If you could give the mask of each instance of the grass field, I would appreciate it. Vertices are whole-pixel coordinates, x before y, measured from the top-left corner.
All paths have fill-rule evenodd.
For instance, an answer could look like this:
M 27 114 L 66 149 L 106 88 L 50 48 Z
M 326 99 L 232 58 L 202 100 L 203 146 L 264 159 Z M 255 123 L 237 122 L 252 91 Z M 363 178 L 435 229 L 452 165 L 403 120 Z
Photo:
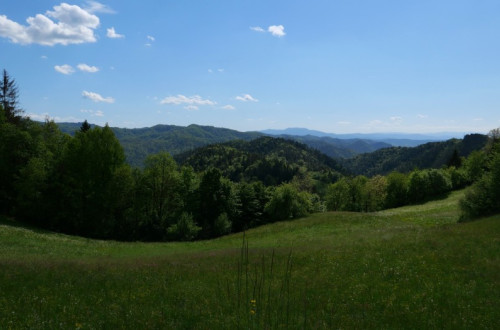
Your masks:
M 172 329 L 253 329 L 280 328 L 333 329 L 337 328 L 492 329 L 500 329 L 500 215 L 466 223 L 458 223 L 458 201 L 464 192 L 454 192 L 447 199 L 370 214 L 346 213 L 325 213 L 298 220 L 273 224 L 214 240 L 188 243 L 126 243 L 93 240 L 41 231 L 21 226 L 6 219 L 0 220 L 0 329 L 102 329 Z

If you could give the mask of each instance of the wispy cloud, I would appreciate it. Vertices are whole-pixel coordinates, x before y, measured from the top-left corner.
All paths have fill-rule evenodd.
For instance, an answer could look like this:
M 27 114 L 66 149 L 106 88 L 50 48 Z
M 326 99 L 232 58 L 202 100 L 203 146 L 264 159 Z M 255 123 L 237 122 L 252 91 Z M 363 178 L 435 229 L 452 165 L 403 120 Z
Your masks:
M 116 39 L 120 38 L 124 38 L 125 36 L 116 32 L 114 27 L 112 27 L 107 29 L 107 37 L 109 38 Z
M 234 106 L 230 105 L 226 105 L 222 107 L 222 109 L 227 110 L 235 110 L 236 108 Z
M 55 71 L 56 71 L 65 75 L 69 75 L 75 72 L 75 71 L 71 65 L 65 64 L 63 65 L 58 65 L 54 66 Z
M 284 31 L 285 29 L 283 25 L 272 25 L 268 27 L 267 30 L 259 26 L 254 26 L 249 28 L 253 31 L 254 31 L 262 33 L 266 32 L 266 31 L 272 34 L 273 36 L 278 37 L 282 37 L 286 35 L 286 34 Z
M 90 116 L 101 117 L 105 116 L 104 115 L 104 113 L 102 111 L 98 110 L 97 111 L 91 110 L 82 110 L 84 109 L 80 110 L 80 112 L 90 114 Z
M 428 118 L 428 115 L 419 114 L 418 113 L 417 118 L 422 119 Z
M 110 97 L 104 97 L 97 93 L 93 92 L 83 91 L 82 94 L 83 97 L 97 103 L 98 102 L 110 103 L 114 103 L 115 102 L 114 98 Z
M 160 103 L 163 104 L 171 104 L 178 105 L 182 104 L 195 105 L 201 106 L 202 105 L 214 105 L 217 103 L 208 99 L 203 99 L 200 95 L 196 95 L 189 97 L 180 94 L 176 96 L 170 96 L 163 99 Z
M 199 107 L 195 105 L 188 105 L 183 108 L 190 111 L 194 111 L 199 110 Z
M 153 42 L 155 41 L 155 37 L 149 35 L 148 34 L 147 39 Z
M 81 63 L 83 64 L 78 64 L 77 67 L 80 71 L 91 73 L 94 73 L 99 71 L 99 68 L 95 66 L 91 66 Z
M 403 122 L 403 118 L 399 116 L 394 116 L 390 117 L 391 122 L 398 124 L 402 123 Z
M 256 27 L 250 27 L 251 30 L 258 32 L 265 32 L 265 28 L 264 30 L 263 28 L 259 26 L 254 26 Z
M 239 101 L 246 102 L 250 101 L 253 102 L 258 102 L 258 99 L 256 99 L 249 94 L 243 94 L 245 95 L 237 96 L 235 99 Z
M 100 3 L 96 1 L 87 1 L 86 4 L 87 4 L 84 8 L 87 12 L 92 13 L 94 13 L 115 14 L 116 13 L 113 9 L 106 5 Z
M 98 17 L 90 12 L 76 5 L 70 5 L 66 3 L 62 3 L 53 7 L 53 11 L 48 11 L 44 14 L 38 14 L 33 17 L 26 18 L 28 25 L 22 25 L 9 19 L 4 15 L 0 15 L 0 36 L 10 39 L 14 43 L 25 45 L 32 44 L 38 44 L 47 46 L 76 44 L 97 42 L 93 31 L 99 26 L 100 22 Z

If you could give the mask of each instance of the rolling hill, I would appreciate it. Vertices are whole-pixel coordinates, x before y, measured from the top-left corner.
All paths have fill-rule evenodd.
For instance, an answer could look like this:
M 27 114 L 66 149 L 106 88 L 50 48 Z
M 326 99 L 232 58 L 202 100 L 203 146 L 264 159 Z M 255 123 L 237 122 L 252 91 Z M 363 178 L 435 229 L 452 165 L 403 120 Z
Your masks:
M 398 329 L 409 328 L 498 329 L 500 325 L 500 265 L 498 261 L 500 226 L 499 215 L 472 222 L 456 224 L 459 199 L 464 195 L 464 191 L 455 193 L 443 200 L 370 214 L 341 212 L 315 214 L 306 218 L 272 224 L 212 240 L 182 243 L 126 243 L 94 240 L 33 229 L 0 217 L 0 324 L 6 328 L 52 329 L 57 328 L 73 329 L 102 328 L 124 329 L 157 328 L 180 329 L 279 329 L 363 329 L 370 328 Z
M 210 167 L 214 167 L 220 169 L 224 175 L 234 181 L 249 181 L 258 180 L 263 182 L 267 185 L 273 185 L 290 180 L 303 168 L 310 172 L 315 172 L 337 176 L 344 171 L 337 161 L 315 149 L 309 147 L 304 144 L 291 140 L 279 138 L 261 137 L 250 141 L 237 140 L 203 147 L 177 155 L 174 157 L 179 164 L 192 166 L 197 171 L 202 171 Z
M 360 174 L 368 176 L 372 176 L 378 174 L 384 175 L 394 171 L 403 172 L 408 172 L 416 168 L 422 169 L 431 168 L 440 168 L 446 165 L 451 158 L 455 150 L 458 152 L 459 156 L 467 157 L 472 151 L 482 149 L 486 144 L 488 139 L 486 135 L 476 134 L 470 134 L 461 139 L 452 139 L 441 142 L 431 142 L 413 148 L 405 147 L 394 147 L 381 149 L 373 152 L 359 155 L 350 159 L 344 159 L 340 162 L 344 167 L 356 175 Z

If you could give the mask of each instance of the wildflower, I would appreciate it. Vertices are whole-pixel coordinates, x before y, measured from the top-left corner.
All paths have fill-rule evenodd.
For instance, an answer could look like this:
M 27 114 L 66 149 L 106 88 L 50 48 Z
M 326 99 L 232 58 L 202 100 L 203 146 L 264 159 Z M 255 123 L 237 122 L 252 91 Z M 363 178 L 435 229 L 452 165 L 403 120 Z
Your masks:
M 76 323 L 75 326 L 77 329 L 81 329 L 82 327 L 82 323 Z

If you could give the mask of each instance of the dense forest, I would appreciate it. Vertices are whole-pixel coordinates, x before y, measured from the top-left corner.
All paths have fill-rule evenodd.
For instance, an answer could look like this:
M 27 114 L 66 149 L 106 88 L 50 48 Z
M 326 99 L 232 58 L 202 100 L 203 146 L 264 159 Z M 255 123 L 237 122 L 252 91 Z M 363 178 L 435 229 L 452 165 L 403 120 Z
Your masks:
M 203 146 L 237 140 L 249 141 L 269 135 L 257 132 L 241 132 L 230 129 L 196 125 L 192 124 L 186 127 L 171 125 L 158 125 L 151 127 L 129 129 L 125 128 L 111 127 L 115 135 L 122 145 L 124 149 L 128 163 L 136 167 L 142 167 L 147 156 L 153 154 L 164 151 L 174 155 L 191 151 Z M 374 151 L 383 148 L 391 147 L 393 145 L 383 142 L 357 138 L 349 139 L 340 139 L 325 136 L 321 137 L 309 135 L 305 136 L 282 135 L 281 138 L 302 143 L 333 158 L 350 158 L 357 155 Z M 81 123 L 57 123 L 62 132 L 72 135 L 78 130 Z
M 433 149 L 427 153 L 418 148 L 411 152 L 433 159 L 443 158 L 438 169 L 415 169 L 417 163 L 412 164 L 411 171 L 392 172 L 385 176 L 349 176 L 335 160 L 296 141 L 267 137 L 234 141 L 203 147 L 173 156 L 166 152 L 149 154 L 141 167 L 132 167 L 126 160 L 125 151 L 111 127 L 92 126 L 85 122 L 71 135 L 65 133 L 51 120 L 41 123 L 31 121 L 18 106 L 17 87 L 14 80 L 4 71 L 0 86 L 0 213 L 37 226 L 65 233 L 107 239 L 152 241 L 205 239 L 243 230 L 269 222 L 292 219 L 316 212 L 344 210 L 369 212 L 412 203 L 418 203 L 473 184 L 462 204 L 463 220 L 500 211 L 500 130 L 493 130 L 488 137 L 470 136 L 461 141 L 447 141 L 451 145 L 442 150 L 452 150 L 451 154 L 439 154 Z M 486 144 L 481 150 L 473 150 Z
M 415 147 L 393 147 L 380 149 L 376 151 L 359 155 L 349 159 L 344 159 L 341 161 L 342 165 L 353 173 L 371 176 L 379 174 L 384 175 L 388 174 L 393 171 L 404 172 L 408 172 L 417 168 L 421 169 L 440 168 L 443 166 L 448 166 L 451 159 L 457 154 L 455 157 L 466 157 L 473 151 L 482 149 L 487 144 L 488 138 L 486 135 L 478 134 L 470 134 L 461 139 L 452 139 L 440 142 L 431 142 Z

